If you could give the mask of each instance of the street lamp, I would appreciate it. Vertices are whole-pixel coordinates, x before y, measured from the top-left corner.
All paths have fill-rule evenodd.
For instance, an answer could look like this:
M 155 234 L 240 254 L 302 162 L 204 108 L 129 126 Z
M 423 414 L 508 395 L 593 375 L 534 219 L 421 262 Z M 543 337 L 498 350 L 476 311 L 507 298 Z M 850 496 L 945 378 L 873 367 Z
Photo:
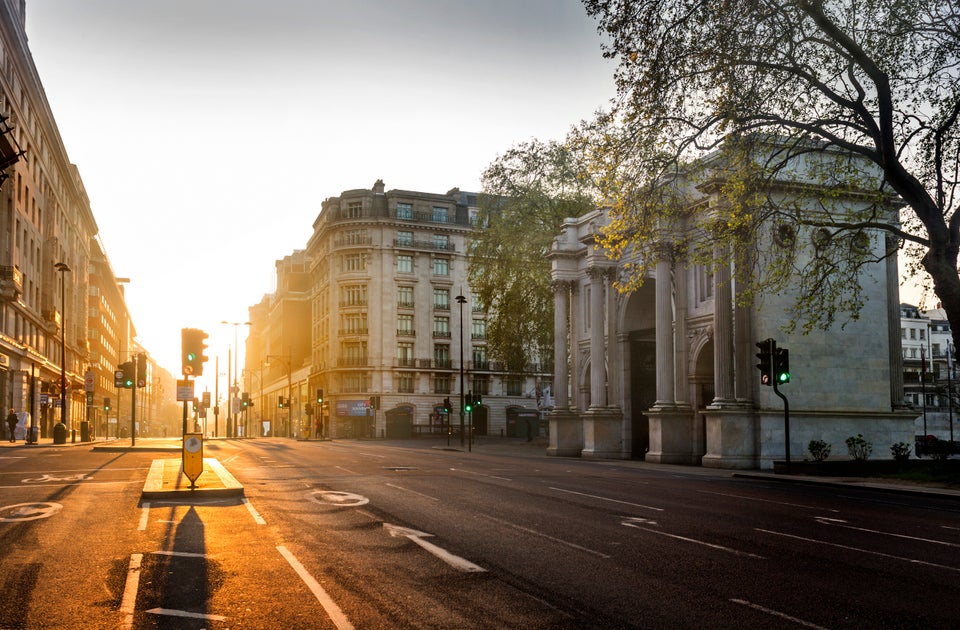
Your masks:
M 292 406 L 289 404 L 292 399 L 292 352 L 285 357 L 281 355 L 266 355 L 266 363 L 269 368 L 271 359 L 278 359 L 285 362 L 287 369 L 287 381 L 288 403 L 287 407 L 288 411 L 287 416 L 287 438 L 291 437 L 292 413 Z
M 60 381 L 61 401 L 61 423 L 63 426 L 62 443 L 66 442 L 66 432 L 68 424 L 67 384 L 66 377 L 66 356 L 65 345 L 66 323 L 65 280 L 65 273 L 72 270 L 65 262 L 59 262 L 55 264 L 55 269 L 61 274 L 61 308 L 63 312 L 61 318 L 61 377 Z
M 230 361 L 228 349 L 228 403 L 227 426 L 227 437 L 235 437 L 236 428 L 233 424 L 232 412 L 233 410 L 233 398 L 234 392 L 231 383 Z M 237 355 L 239 354 L 237 343 L 237 330 L 239 325 L 251 325 L 251 322 L 229 322 L 224 320 L 220 322 L 222 325 L 234 325 L 233 373 L 234 376 L 238 374 L 237 367 Z
M 463 313 L 463 306 L 466 302 L 466 298 L 462 294 L 458 294 L 455 299 L 460 304 L 460 396 L 460 409 L 459 413 L 460 423 L 460 438 L 461 446 L 463 446 L 465 437 L 464 434 L 464 409 L 465 401 L 464 394 L 465 390 L 464 373 Z

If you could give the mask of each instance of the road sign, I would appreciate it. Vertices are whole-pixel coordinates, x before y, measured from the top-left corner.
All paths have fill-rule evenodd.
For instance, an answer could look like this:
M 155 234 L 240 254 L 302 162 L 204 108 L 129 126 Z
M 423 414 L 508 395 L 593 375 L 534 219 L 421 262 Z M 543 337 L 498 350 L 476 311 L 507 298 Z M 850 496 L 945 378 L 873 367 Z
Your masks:
M 177 380 L 177 401 L 192 401 L 194 398 L 194 381 L 187 379 Z
M 183 437 L 183 446 L 182 465 L 184 474 L 191 482 L 191 487 L 203 471 L 203 438 L 202 433 L 185 433 Z

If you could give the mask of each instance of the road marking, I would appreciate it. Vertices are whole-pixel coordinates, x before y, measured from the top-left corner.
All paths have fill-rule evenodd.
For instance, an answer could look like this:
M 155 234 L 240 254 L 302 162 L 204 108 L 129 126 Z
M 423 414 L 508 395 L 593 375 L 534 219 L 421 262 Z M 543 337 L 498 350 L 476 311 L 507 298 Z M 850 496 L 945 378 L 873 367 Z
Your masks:
M 120 608 L 120 612 L 124 615 L 123 628 L 128 629 L 133 628 L 133 617 L 135 609 L 135 605 L 139 583 L 143 554 L 132 554 L 130 560 Z
M 881 557 L 899 560 L 909 563 L 916 564 L 953 571 L 960 572 L 960 568 L 937 564 L 916 559 L 897 556 L 881 552 L 813 539 L 771 530 L 756 528 L 756 531 L 784 537 L 811 543 L 824 545 Z
M 369 499 L 361 495 L 347 492 L 337 491 L 313 491 L 311 498 L 319 503 L 332 505 L 338 507 L 357 507 L 369 503 Z
M 805 627 L 812 628 L 818 630 L 828 630 L 823 627 L 786 614 L 781 612 L 758 605 L 745 600 L 737 599 L 730 599 L 731 602 L 746 606 L 758 611 L 787 620 Z
M 191 612 L 173 609 L 157 608 L 156 608 L 145 611 L 146 613 L 151 614 L 171 616 L 188 618 L 201 619 L 217 621 L 226 621 L 228 617 L 217 615 Z
M 286 560 L 307 586 L 327 613 L 331 620 L 339 630 L 352 630 L 354 627 L 344 614 L 340 608 L 306 569 L 285 546 L 281 545 L 276 547 L 279 552 Z
M 825 511 L 839 513 L 839 509 L 831 509 L 788 502 L 778 501 L 758 498 L 735 494 L 709 491 L 701 490 L 696 491 L 701 493 L 742 499 L 757 502 L 761 502 L 813 510 Z
M 607 554 L 581 546 L 577 544 L 554 537 L 547 534 L 487 515 L 481 514 L 480 516 L 508 527 L 546 539 L 556 543 L 582 551 L 608 560 L 611 556 Z
M 92 479 L 91 477 L 87 477 L 84 473 L 76 473 L 78 474 L 59 477 L 45 474 L 38 478 L 31 478 L 23 479 L 21 483 L 35 483 L 58 482 L 86 481 Z
M 394 484 L 386 483 L 387 486 L 417 495 L 430 500 L 436 501 L 440 501 L 439 498 L 424 494 L 417 491 L 406 488 Z
M 383 523 L 383 527 L 387 530 L 390 535 L 394 537 L 405 537 L 412 541 L 418 545 L 457 570 L 465 572 L 485 572 L 486 570 L 479 566 L 461 557 L 455 555 L 438 546 L 423 540 L 426 537 L 431 537 L 434 535 L 425 532 L 386 523 Z
M 759 555 L 712 543 L 701 540 L 669 533 L 663 531 L 642 526 L 631 518 L 629 518 L 620 524 L 651 533 L 671 538 L 704 546 L 714 549 L 728 552 L 740 556 L 762 560 L 767 559 Z
M 100 482 L 89 481 L 83 482 L 59 483 L 55 483 L 45 484 L 45 487 L 67 486 L 86 485 L 120 485 L 141 484 L 144 482 L 133 480 L 131 481 L 122 481 Z M 0 486 L 0 489 L 30 489 L 32 486 L 20 484 L 21 485 L 9 486 Z
M 355 475 L 360 473 L 358 473 L 339 465 L 334 468 L 341 470 L 350 474 L 354 474 Z
M 148 522 L 150 506 L 150 502 L 144 502 L 142 505 L 142 509 L 141 516 L 138 527 L 138 531 L 143 531 L 146 529 Z
M 506 481 L 512 481 L 512 479 L 504 477 L 476 472 L 464 469 L 450 468 L 451 471 L 457 472 L 461 472 L 477 476 L 496 479 Z
M 36 503 L 23 503 L 6 506 L 0 508 L 0 515 L 8 513 L 8 516 L 0 516 L 0 522 L 8 522 L 6 523 L 31 521 L 49 517 L 59 512 L 63 507 L 61 504 L 52 502 L 38 502 Z
M 960 544 L 937 540 L 906 535 L 859 527 L 845 524 L 847 522 L 836 519 L 818 518 L 816 516 L 814 520 L 822 524 L 837 527 L 868 533 L 883 535 L 911 540 L 952 547 L 960 547 Z
M 265 526 L 266 522 L 260 515 L 257 511 L 250 503 L 247 498 L 242 498 L 241 500 L 248 510 L 252 516 L 256 524 Z
M 548 488 L 555 491 L 572 494 L 605 501 L 611 502 L 657 511 L 664 511 L 664 509 L 615 499 L 569 490 L 553 487 Z

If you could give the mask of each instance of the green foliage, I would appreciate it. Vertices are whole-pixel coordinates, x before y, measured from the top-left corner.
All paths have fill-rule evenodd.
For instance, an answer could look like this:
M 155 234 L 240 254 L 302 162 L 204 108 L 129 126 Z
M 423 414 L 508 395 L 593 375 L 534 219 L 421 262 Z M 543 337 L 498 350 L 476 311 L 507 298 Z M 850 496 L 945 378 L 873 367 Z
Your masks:
M 909 460 L 912 448 L 909 444 L 902 442 L 894 443 L 890 448 L 894 461 L 904 461 Z
M 960 4 L 935 0 L 880 0 L 815 2 L 666 0 L 583 0 L 589 14 L 598 19 L 605 56 L 620 61 L 615 74 L 619 94 L 611 109 L 578 131 L 593 160 L 604 195 L 611 199 L 612 220 L 605 245 L 611 252 L 636 256 L 624 289 L 640 283 L 657 257 L 646 256 L 667 245 L 694 264 L 726 264 L 738 255 L 738 292 L 745 301 L 797 281 L 801 293 L 793 314 L 796 325 L 808 330 L 856 317 L 863 304 L 862 271 L 909 244 L 917 268 L 925 269 L 954 329 L 960 335 L 960 277 L 957 273 L 960 230 L 960 86 L 957 74 L 960 55 Z M 757 244 L 783 225 L 793 226 L 792 244 L 760 251 Z M 710 220 L 700 235 L 684 236 L 681 230 L 693 217 Z M 694 196 L 710 200 L 708 206 L 691 204 Z M 818 164 L 808 156 L 829 156 Z M 908 207 L 899 217 L 898 204 Z
M 864 439 L 861 433 L 856 436 L 850 436 L 845 441 L 850 456 L 856 461 L 863 461 L 867 460 L 872 452 L 872 444 Z
M 490 358 L 501 363 L 512 373 L 525 373 L 530 364 L 540 360 L 546 367 L 553 364 L 553 299 L 549 255 L 553 240 L 560 231 L 564 219 L 579 216 L 595 208 L 594 188 L 581 157 L 563 143 L 533 141 L 512 148 L 490 165 L 483 174 L 483 193 L 480 197 L 479 230 L 475 233 L 469 249 L 470 281 L 472 289 L 489 313 L 487 335 Z
M 825 460 L 829 457 L 832 448 L 830 444 L 822 440 L 811 440 L 808 445 L 808 449 L 815 462 L 821 462 Z

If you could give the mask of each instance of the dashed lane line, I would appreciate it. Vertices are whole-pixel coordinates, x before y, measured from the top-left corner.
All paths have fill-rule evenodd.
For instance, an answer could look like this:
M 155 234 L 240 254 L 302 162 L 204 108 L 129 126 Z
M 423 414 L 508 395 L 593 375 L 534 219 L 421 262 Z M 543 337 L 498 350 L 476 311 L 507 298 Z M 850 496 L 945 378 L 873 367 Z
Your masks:
M 353 630 L 354 627 L 339 607 L 293 554 L 283 544 L 276 547 L 278 551 L 286 560 L 307 586 L 327 613 L 331 620 L 339 630 Z

